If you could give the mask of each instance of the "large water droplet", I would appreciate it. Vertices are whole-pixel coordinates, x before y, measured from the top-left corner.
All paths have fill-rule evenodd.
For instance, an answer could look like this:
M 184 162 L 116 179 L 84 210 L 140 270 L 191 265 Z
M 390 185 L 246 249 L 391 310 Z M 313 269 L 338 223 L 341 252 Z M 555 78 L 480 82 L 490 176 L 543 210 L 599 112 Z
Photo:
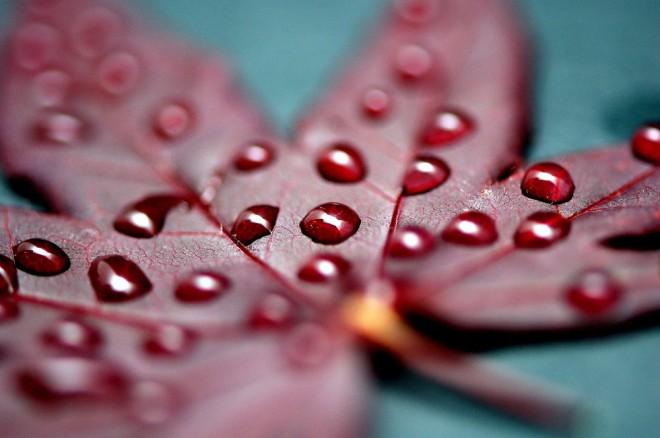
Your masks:
M 347 206 L 340 203 L 330 202 L 318 206 L 308 212 L 301 222 L 300 225 L 302 232 L 316 243 L 331 245 L 338 244 L 343 242 L 356 233 L 360 225 L 361 221 L 356 212 Z
M 70 268 L 70 259 L 62 249 L 54 243 L 44 239 L 35 238 L 23 241 L 13 248 L 15 264 L 20 270 L 34 275 L 45 276 L 51 276 L 61 274 Z
M 105 57 L 98 66 L 98 82 L 102 90 L 112 95 L 122 95 L 132 90 L 138 83 L 140 76 L 140 64 L 136 56 L 127 52 L 115 52 Z
M 660 165 L 660 122 L 651 122 L 643 125 L 636 131 L 632 139 L 632 149 L 635 156 L 640 159 L 656 165 Z
M 99 301 L 106 302 L 122 302 L 136 299 L 150 292 L 152 288 L 152 283 L 138 266 L 130 260 L 120 255 L 110 255 L 96 258 L 91 265 L 88 272 L 89 279 Z
M 14 293 L 18 290 L 18 279 L 16 267 L 13 260 L 3 255 L 0 255 L 0 298 Z
M 33 71 L 38 70 L 46 66 L 56 56 L 58 48 L 60 36 L 56 29 L 48 25 L 40 23 L 30 23 L 18 30 L 14 37 L 13 46 L 13 57 L 17 65 L 26 70 Z
M 420 133 L 419 139 L 421 144 L 428 147 L 444 146 L 457 141 L 473 131 L 474 127 L 474 122 L 465 114 L 456 110 L 445 109 L 436 112 L 424 126 Z
M 52 325 L 42 332 L 41 339 L 48 346 L 64 352 L 83 355 L 93 355 L 97 353 L 103 342 L 102 336 L 99 330 L 95 327 L 88 323 L 72 317 L 56 320 Z
M 234 223 L 231 232 L 242 244 L 248 245 L 258 239 L 271 234 L 276 222 L 279 211 L 279 208 L 267 205 L 256 205 L 248 208 L 239 214 Z
M 274 157 L 274 151 L 271 145 L 262 141 L 256 141 L 243 144 L 235 156 L 233 162 L 234 166 L 237 170 L 246 172 L 256 170 L 266 166 L 271 163 Z
M 173 195 L 153 195 L 145 198 L 125 208 L 117 217 L 113 223 L 114 228 L 119 232 L 126 235 L 137 238 L 150 238 L 155 236 L 161 232 L 164 226 L 166 218 L 169 212 L 184 201 L 182 197 Z
M 613 279 L 609 273 L 603 270 L 594 268 L 586 270 L 579 274 L 567 289 L 565 296 L 568 303 L 572 307 L 577 311 L 588 316 L 596 316 L 604 314 L 614 309 L 621 300 L 623 293 L 620 285 Z
M 407 82 L 417 82 L 429 76 L 433 67 L 433 59 L 431 53 L 426 49 L 418 45 L 410 44 L 400 48 L 396 54 L 395 59 L 395 68 L 397 73 L 401 79 Z
M 527 197 L 552 204 L 558 204 L 566 202 L 572 198 L 575 187 L 572 179 L 568 171 L 560 165 L 549 162 L 544 162 L 533 165 L 526 171 L 521 184 L 522 193 Z
M 562 239 L 568 235 L 570 228 L 570 221 L 565 218 L 559 213 L 547 211 L 533 213 L 529 216 L 520 224 L 515 233 L 514 237 L 514 241 L 517 247 L 524 248 L 545 248 Z
M 291 325 L 295 318 L 295 314 L 293 304 L 287 299 L 280 295 L 270 293 L 256 303 L 248 319 L 248 325 L 254 329 L 275 329 L 287 327 Z
M 230 281 L 223 275 L 210 271 L 198 271 L 192 273 L 182 281 L 178 285 L 175 291 L 175 297 L 180 301 L 188 303 L 192 303 L 207 302 L 218 298 L 227 291 L 230 285 Z
M 351 269 L 351 263 L 339 255 L 326 253 L 321 253 L 313 256 L 299 269 L 298 276 L 301 280 L 312 283 L 325 283 L 336 279 L 344 275 Z
M 164 423 L 171 418 L 178 408 L 178 398 L 171 388 L 160 382 L 149 380 L 141 380 L 131 385 L 129 392 L 129 410 L 132 417 L 139 422 L 148 425 L 156 425 Z
M 78 16 L 72 25 L 71 38 L 73 48 L 81 55 L 85 57 L 96 57 L 107 51 L 120 31 L 121 27 L 121 19 L 116 13 L 102 6 L 97 6 L 88 9 Z
M 46 111 L 39 116 L 33 126 L 33 134 L 34 140 L 42 143 L 68 145 L 79 143 L 86 136 L 88 129 L 87 124 L 78 116 L 70 113 L 59 111 Z
M 153 123 L 153 127 L 155 134 L 164 140 L 172 140 L 180 137 L 190 131 L 194 123 L 194 115 L 190 105 L 182 102 L 172 101 L 163 105 L 158 110 L 155 115 Z
M 373 87 L 366 90 L 362 96 L 360 103 L 363 113 L 370 118 L 375 119 L 379 119 L 383 117 L 388 113 L 389 113 L 392 105 L 392 99 L 389 93 L 380 88 Z
M 45 106 L 55 106 L 63 104 L 68 94 L 71 83 L 71 79 L 68 74 L 60 70 L 52 69 L 54 70 L 47 70 L 38 74 L 34 79 L 33 84 L 33 93 L 35 101 L 40 105 Z
M 450 174 L 449 166 L 441 159 L 430 156 L 418 156 L 409 166 L 404 177 L 403 184 L 403 195 L 415 195 L 425 193 L 438 187 L 444 183 L 448 178 Z
M 423 228 L 416 226 L 406 226 L 396 230 L 392 236 L 388 245 L 388 253 L 389 257 L 402 258 L 417 257 L 428 253 L 435 247 L 435 238 L 430 232 Z
M 179 356 L 188 352 L 193 345 L 194 339 L 192 333 L 176 325 L 164 325 L 148 334 L 144 341 L 143 345 L 145 352 L 151 355 L 167 357 Z
M 450 221 L 443 231 L 442 236 L 443 240 L 460 245 L 473 246 L 481 246 L 491 244 L 497 240 L 498 236 L 495 223 L 492 218 L 483 213 L 475 211 L 469 211 L 460 214 Z
M 362 180 L 366 174 L 366 168 L 363 158 L 356 148 L 346 143 L 338 143 L 322 151 L 317 160 L 317 168 L 322 177 L 330 181 L 340 183 L 353 183 Z

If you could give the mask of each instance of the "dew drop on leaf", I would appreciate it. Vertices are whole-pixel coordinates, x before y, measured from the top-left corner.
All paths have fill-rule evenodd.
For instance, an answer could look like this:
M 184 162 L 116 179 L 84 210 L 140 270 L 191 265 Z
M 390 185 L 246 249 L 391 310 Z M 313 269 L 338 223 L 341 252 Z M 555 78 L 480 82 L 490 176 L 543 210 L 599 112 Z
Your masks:
M 31 274 L 41 276 L 52 276 L 60 274 L 69 269 L 70 265 L 70 260 L 66 253 L 58 246 L 54 243 L 45 239 L 33 238 L 21 242 L 13 248 L 15 264 L 18 269 Z
M 105 57 L 98 66 L 98 82 L 101 89 L 109 94 L 117 96 L 124 94 L 132 90 L 136 86 L 140 76 L 140 65 L 136 56 L 127 52 L 120 51 L 111 54 Z
M 120 255 L 110 255 L 96 258 L 92 263 L 89 269 L 88 274 L 90 281 L 99 301 L 106 302 L 121 302 L 133 300 L 141 297 L 151 291 L 152 287 L 152 283 L 138 266 L 130 260 Z
M 414 226 L 405 226 L 395 231 L 391 238 L 388 247 L 388 256 L 396 258 L 408 258 L 420 256 L 428 253 L 435 247 L 435 238 L 431 233 L 422 227 Z
M 84 11 L 74 22 L 71 28 L 71 39 L 74 50 L 83 57 L 94 57 L 98 56 L 107 50 L 120 31 L 121 25 L 120 17 L 114 12 L 102 6 L 97 6 Z
M 660 122 L 652 122 L 643 125 L 636 131 L 632 139 L 632 148 L 634 155 L 640 159 L 655 165 L 660 165 Z
M 230 286 L 230 281 L 223 275 L 210 271 L 198 271 L 192 273 L 181 281 L 178 285 L 175 291 L 175 296 L 179 301 L 187 303 L 198 303 L 211 301 L 216 299 L 225 293 Z
M 87 130 L 87 124 L 78 116 L 67 112 L 54 110 L 42 113 L 37 119 L 33 127 L 33 132 L 34 140 L 43 143 L 51 144 L 70 145 L 78 143 L 84 138 Z
M 312 283 L 326 283 L 336 279 L 346 274 L 351 269 L 351 264 L 343 257 L 335 254 L 321 253 L 312 256 L 298 271 L 298 278 L 304 281 Z
M 40 105 L 46 107 L 51 107 L 63 104 L 68 94 L 71 83 L 71 79 L 69 75 L 62 70 L 52 69 L 41 72 L 34 78 L 33 85 L 33 93 L 35 101 Z
M 443 109 L 432 114 L 432 115 L 423 127 L 420 133 L 419 140 L 423 146 L 434 147 L 447 145 L 455 142 L 462 138 L 474 130 L 474 123 L 469 116 L 457 110 L 447 109 Z
M 587 316 L 598 316 L 613 310 L 620 301 L 623 294 L 621 287 L 612 277 L 608 272 L 603 270 L 594 268 L 581 272 L 567 288 L 565 296 L 568 304 L 578 312 Z
M 163 357 L 171 357 L 183 355 L 189 351 L 192 347 L 194 342 L 194 338 L 192 334 L 186 330 L 176 325 L 163 325 L 148 334 L 145 339 L 143 345 L 144 350 L 148 355 Z
M 571 223 L 559 213 L 547 211 L 540 211 L 532 214 L 522 221 L 518 227 L 514 235 L 514 242 L 517 247 L 530 249 L 547 247 L 567 236 L 570 230 Z
M 234 223 L 231 232 L 242 244 L 248 245 L 258 239 L 270 235 L 276 223 L 279 211 L 278 207 L 267 205 L 256 205 L 248 208 L 239 214 Z
M 269 294 L 257 302 L 251 312 L 248 320 L 248 324 L 251 328 L 260 330 L 263 329 L 275 329 L 288 327 L 294 322 L 294 309 L 293 305 L 288 299 L 276 294 Z
M 182 102 L 172 101 L 162 105 L 158 110 L 155 115 L 153 123 L 153 128 L 156 135 L 164 140 L 172 140 L 181 137 L 190 131 L 194 123 L 194 115 L 191 106 Z
M 13 260 L 6 256 L 0 254 L 0 298 L 16 292 L 18 289 L 18 279 L 16 267 Z
M 363 113 L 370 118 L 375 119 L 383 118 L 389 112 L 392 105 L 392 98 L 388 92 L 380 88 L 373 87 L 366 90 L 362 96 L 360 103 Z
M 433 67 L 433 61 L 432 56 L 428 50 L 418 45 L 410 44 L 399 48 L 395 57 L 395 69 L 400 78 L 406 82 L 417 82 L 429 76 Z
M 103 343 L 103 339 L 99 330 L 95 327 L 88 323 L 72 317 L 56 320 L 42 332 L 41 338 L 44 344 L 61 352 L 85 355 L 93 355 L 98 352 Z
M 329 181 L 340 183 L 354 183 L 363 179 L 366 174 L 366 166 L 362 157 L 356 148 L 346 143 L 338 143 L 322 151 L 317 160 L 317 168 L 322 177 Z
M 415 195 L 425 193 L 438 187 L 444 183 L 448 178 L 450 174 L 450 169 L 442 159 L 430 156 L 417 156 L 409 166 L 405 174 L 403 181 L 403 195 Z
M 302 220 L 300 224 L 302 232 L 316 243 L 331 245 L 338 244 L 343 242 L 356 233 L 360 225 L 361 221 L 357 213 L 349 207 L 343 204 L 334 202 L 330 202 L 318 206 L 308 212 Z
M 17 65 L 26 70 L 35 71 L 44 67 L 55 57 L 58 46 L 60 34 L 52 27 L 42 23 L 30 23 L 18 30 L 14 37 L 13 52 L 13 56 Z
M 272 146 L 266 142 L 258 141 L 257 141 L 244 144 L 235 156 L 233 163 L 235 168 L 240 171 L 246 172 L 258 169 L 268 165 L 274 159 L 274 152 Z
M 480 246 L 489 245 L 495 242 L 499 238 L 494 220 L 489 216 L 481 212 L 473 211 L 469 211 L 460 214 L 453 218 L 445 228 L 442 233 L 442 239 L 448 242 L 460 245 L 471 246 Z
M 164 226 L 166 218 L 169 212 L 184 201 L 182 197 L 173 195 L 153 195 L 145 198 L 125 208 L 114 220 L 113 225 L 115 230 L 125 235 L 137 238 L 150 238 L 155 236 L 161 232 Z
M 557 164 L 549 162 L 544 162 L 533 165 L 526 171 L 521 184 L 522 193 L 529 198 L 552 204 L 558 204 L 566 202 L 572 198 L 575 187 L 571 176 L 567 170 L 561 166 Z
M 415 25 L 423 24 L 429 22 L 434 17 L 437 3 L 431 0 L 396 0 L 395 5 L 396 11 L 399 17 L 406 22 Z

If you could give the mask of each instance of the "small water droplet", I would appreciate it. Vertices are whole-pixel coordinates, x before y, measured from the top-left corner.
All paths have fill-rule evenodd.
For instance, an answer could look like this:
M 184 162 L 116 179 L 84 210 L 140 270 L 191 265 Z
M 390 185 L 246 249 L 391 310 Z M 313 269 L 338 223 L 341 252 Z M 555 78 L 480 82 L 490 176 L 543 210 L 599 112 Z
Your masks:
M 233 162 L 234 166 L 237 170 L 246 172 L 256 170 L 266 166 L 271 163 L 274 157 L 274 151 L 271 145 L 262 141 L 256 141 L 243 144 L 235 156 Z
M 67 353 L 71 353 L 83 355 L 93 355 L 97 353 L 103 342 L 102 336 L 99 330 L 95 327 L 88 323 L 72 317 L 56 320 L 51 326 L 42 332 L 41 339 L 48 346 Z
M 153 195 L 145 198 L 123 209 L 113 222 L 113 226 L 115 230 L 125 235 L 137 238 L 152 238 L 161 232 L 164 226 L 166 218 L 170 211 L 185 201 L 181 196 L 169 195 Z
M 520 224 L 515 233 L 514 238 L 515 245 L 520 248 L 526 248 L 530 249 L 537 248 L 545 248 L 564 238 L 569 234 L 571 222 L 558 213 L 547 211 L 533 213 L 529 216 Z
M 154 117 L 153 128 L 156 135 L 164 140 L 172 140 L 182 136 L 191 130 L 194 122 L 194 116 L 191 106 L 182 102 L 172 101 L 161 106 Z
M 48 25 L 40 23 L 29 23 L 17 31 L 14 37 L 13 46 L 13 57 L 17 65 L 26 70 L 35 71 L 44 67 L 53 60 L 57 53 L 59 44 L 59 34 L 56 29 Z
M 178 408 L 178 398 L 171 388 L 160 382 L 149 380 L 141 380 L 131 385 L 129 395 L 129 410 L 132 417 L 138 422 L 149 425 L 158 425 L 164 423 L 171 418 Z
M 332 351 L 331 340 L 326 330 L 318 324 L 310 323 L 304 323 L 293 328 L 291 332 L 287 334 L 283 344 L 284 353 L 290 364 L 297 368 L 307 368 L 317 366 L 325 362 Z
M 224 275 L 209 271 L 198 271 L 192 273 L 182 281 L 178 285 L 175 291 L 175 297 L 180 301 L 188 303 L 194 303 L 207 302 L 218 298 L 225 293 L 230 286 L 230 282 Z
M 99 85 L 103 91 L 116 96 L 125 94 L 133 89 L 137 84 L 140 77 L 140 64 L 136 56 L 127 52 L 115 52 L 105 57 L 98 66 L 98 77 Z
M 69 269 L 70 265 L 70 260 L 66 253 L 58 246 L 52 242 L 44 239 L 35 238 L 23 241 L 13 248 L 15 264 L 18 269 L 31 274 L 41 276 L 52 276 L 60 274 Z
M 425 146 L 430 147 L 444 146 L 456 142 L 474 130 L 474 123 L 468 115 L 456 110 L 444 109 L 434 113 L 427 123 L 423 127 L 420 133 L 420 143 Z
M 41 72 L 34 78 L 33 85 L 33 93 L 35 101 L 42 106 L 47 107 L 55 106 L 63 104 L 69 91 L 71 84 L 71 79 L 68 74 L 60 70 L 51 69 Z
M 370 118 L 377 119 L 384 117 L 388 113 L 389 113 L 392 102 L 391 96 L 384 89 L 373 87 L 365 91 L 360 102 L 363 113 Z
M 431 156 L 418 156 L 409 166 L 404 177 L 403 184 L 403 195 L 415 195 L 425 193 L 438 187 L 444 183 L 448 178 L 450 174 L 450 170 L 446 163 L 441 159 Z
M 334 202 L 330 202 L 318 206 L 308 212 L 301 222 L 300 226 L 303 233 L 315 242 L 328 245 L 340 244 L 356 233 L 360 225 L 361 221 L 356 212 L 344 204 Z
M 287 299 L 279 295 L 271 293 L 257 302 L 251 313 L 247 324 L 254 329 L 275 329 L 288 327 L 294 322 L 294 308 L 292 303 Z
M 70 145 L 78 143 L 87 135 L 88 128 L 86 123 L 78 116 L 67 112 L 55 110 L 42 113 L 36 121 L 33 127 L 33 136 L 36 141 L 43 143 L 51 144 Z
M 313 256 L 298 270 L 298 278 L 304 281 L 312 283 L 325 283 L 336 279 L 346 274 L 351 268 L 351 263 L 339 255 L 326 253 L 321 253 Z
M 180 356 L 188 352 L 192 348 L 194 341 L 194 337 L 192 333 L 176 325 L 163 325 L 156 330 L 149 333 L 145 339 L 143 345 L 144 350 L 148 355 L 163 357 L 169 357 Z
M 404 258 L 417 257 L 428 253 L 435 247 L 435 238 L 430 232 L 423 228 L 416 226 L 405 226 L 395 231 L 388 245 L 388 256 L 396 258 Z
M 337 143 L 321 152 L 317 161 L 317 168 L 322 177 L 330 181 L 340 183 L 354 183 L 364 179 L 366 172 L 366 168 L 363 158 L 356 148 L 346 143 Z
M 20 316 L 20 310 L 18 306 L 15 302 L 10 299 L 6 298 L 0 298 L 0 323 L 2 323 L 16 319 Z
M 267 205 L 256 205 L 246 209 L 238 215 L 233 225 L 231 233 L 244 245 L 248 245 L 258 239 L 270 235 L 276 223 L 279 208 Z
M 73 47 L 80 55 L 89 58 L 98 56 L 105 52 L 110 46 L 119 33 L 121 28 L 121 19 L 116 13 L 102 6 L 97 6 L 88 9 L 77 17 L 71 27 L 71 39 Z
M 656 165 L 660 165 L 660 122 L 651 122 L 643 125 L 636 131 L 632 139 L 632 149 L 635 156 L 640 159 Z
M 130 260 L 120 255 L 110 255 L 96 258 L 92 263 L 89 269 L 88 274 L 90 281 L 99 301 L 106 302 L 121 302 L 133 300 L 141 297 L 151 291 L 152 287 L 152 283 L 138 266 Z
M 398 0 L 395 4 L 396 11 L 399 17 L 406 22 L 414 25 L 418 25 L 427 23 L 435 16 L 437 3 L 430 0 Z
M 572 308 L 581 313 L 588 316 L 598 316 L 613 310 L 622 298 L 623 292 L 619 284 L 613 279 L 609 273 L 603 270 L 594 268 L 586 270 L 579 274 L 567 289 L 565 296 L 567 301 Z
M 401 79 L 407 82 L 416 82 L 429 76 L 433 67 L 433 60 L 432 56 L 428 50 L 418 45 L 410 44 L 400 48 L 396 54 L 395 61 L 395 67 L 398 74 Z
M 551 204 L 558 204 L 566 202 L 572 198 L 575 187 L 571 176 L 567 170 L 561 166 L 557 164 L 549 162 L 544 162 L 533 165 L 526 171 L 521 184 L 522 193 L 527 197 Z
M 0 255 L 0 298 L 15 293 L 18 289 L 18 279 L 16 267 L 13 260 L 3 255 Z
M 491 244 L 497 240 L 498 236 L 494 220 L 489 216 L 483 213 L 475 211 L 469 211 L 460 214 L 450 221 L 443 231 L 442 236 L 443 240 L 452 243 L 469 246 L 482 246 Z

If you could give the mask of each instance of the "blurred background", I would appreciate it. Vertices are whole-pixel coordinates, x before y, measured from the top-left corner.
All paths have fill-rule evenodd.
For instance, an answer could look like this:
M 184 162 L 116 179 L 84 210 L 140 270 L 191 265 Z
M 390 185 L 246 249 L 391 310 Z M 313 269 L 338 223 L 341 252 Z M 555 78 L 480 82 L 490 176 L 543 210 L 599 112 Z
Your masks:
M 625 140 L 640 121 L 660 118 L 660 0 L 519 0 L 518 4 L 536 48 L 535 71 L 535 129 L 528 157 L 533 160 Z M 136 0 L 142 9 L 175 31 L 205 47 L 227 55 L 242 77 L 245 86 L 284 134 L 294 124 L 297 115 L 322 91 L 345 57 L 350 56 L 384 12 L 386 0 L 194 0 Z M 607 437 L 651 437 L 660 434 L 660 328 L 606 338 L 513 348 L 486 354 L 493 361 L 580 393 L 597 414 L 578 432 L 578 436 Z M 502 417 L 456 395 L 410 375 L 397 382 L 380 385 L 374 407 L 374 435 L 381 438 L 418 437 L 523 437 L 551 435 Z M 4 28 L 10 21 L 11 0 L 0 0 L 0 23 Z M 1 183 L 0 204 L 24 204 Z

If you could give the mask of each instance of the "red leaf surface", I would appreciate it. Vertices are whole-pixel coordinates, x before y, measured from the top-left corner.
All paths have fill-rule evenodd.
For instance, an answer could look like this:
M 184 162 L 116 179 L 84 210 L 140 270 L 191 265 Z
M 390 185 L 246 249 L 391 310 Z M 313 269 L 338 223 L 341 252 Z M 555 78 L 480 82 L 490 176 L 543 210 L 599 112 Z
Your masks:
M 660 306 L 657 248 L 660 218 L 657 140 L 646 126 L 633 145 L 590 152 L 519 170 L 528 116 L 525 47 L 518 22 L 506 3 L 498 1 L 399 1 L 365 50 L 299 125 L 292 143 L 276 138 L 239 91 L 225 64 L 147 26 L 116 5 L 83 0 L 26 1 L 7 48 L 0 120 L 3 165 L 19 189 L 36 191 L 58 215 L 3 209 L 0 319 L 7 324 L 0 331 L 1 420 L 10 436 L 39 436 L 61 431 L 68 436 L 144 435 L 199 436 L 362 436 L 369 383 L 359 349 L 366 344 L 391 351 L 411 368 L 515 415 L 552 427 L 568 427 L 575 412 L 571 399 L 493 368 L 467 355 L 451 351 L 411 329 L 402 316 L 419 315 L 461 330 L 551 331 L 615 324 L 655 310 Z

